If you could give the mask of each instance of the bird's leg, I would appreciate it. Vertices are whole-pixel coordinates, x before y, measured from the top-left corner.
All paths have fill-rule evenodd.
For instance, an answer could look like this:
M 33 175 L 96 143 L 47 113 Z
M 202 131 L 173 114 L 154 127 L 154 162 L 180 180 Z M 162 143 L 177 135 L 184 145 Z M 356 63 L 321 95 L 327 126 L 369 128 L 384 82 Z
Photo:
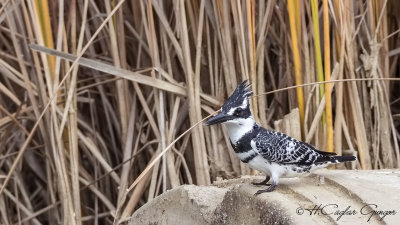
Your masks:
M 262 190 L 258 190 L 254 195 L 258 195 L 265 192 L 271 192 L 276 189 L 274 188 L 277 186 L 277 182 L 273 181 L 271 185 L 272 186 L 270 186 L 266 189 Z
M 271 184 L 267 184 L 270 179 L 270 176 L 267 175 L 265 179 L 265 180 L 262 181 L 258 183 L 254 183 L 254 182 L 251 184 L 256 185 L 269 185 Z

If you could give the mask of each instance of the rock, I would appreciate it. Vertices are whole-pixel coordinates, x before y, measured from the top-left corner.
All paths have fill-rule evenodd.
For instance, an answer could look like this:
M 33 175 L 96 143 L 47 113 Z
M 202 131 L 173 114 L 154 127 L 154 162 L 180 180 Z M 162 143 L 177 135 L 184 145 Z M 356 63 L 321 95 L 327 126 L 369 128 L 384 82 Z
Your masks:
M 140 208 L 134 213 L 133 217 L 129 223 L 129 225 L 149 224 L 153 225 L 182 224 L 191 224 L 195 225 L 199 224 L 210 224 L 213 218 L 213 214 L 219 204 L 222 202 L 225 195 L 228 190 L 227 188 L 220 188 L 212 186 L 203 187 L 192 185 L 182 185 L 180 187 L 170 190 L 154 199 Z
M 143 206 L 134 213 L 129 223 L 130 225 L 139 224 L 159 225 L 181 224 L 309 224 L 396 224 L 400 219 L 400 170 L 393 170 L 358 171 L 340 170 L 320 170 L 310 176 L 299 178 L 281 178 L 279 186 L 274 192 L 253 196 L 257 190 L 267 188 L 263 186 L 256 186 L 249 184 L 255 180 L 261 180 L 265 177 L 258 176 L 254 177 L 248 176 L 236 179 L 215 182 L 213 186 L 204 186 L 184 185 L 163 194 Z

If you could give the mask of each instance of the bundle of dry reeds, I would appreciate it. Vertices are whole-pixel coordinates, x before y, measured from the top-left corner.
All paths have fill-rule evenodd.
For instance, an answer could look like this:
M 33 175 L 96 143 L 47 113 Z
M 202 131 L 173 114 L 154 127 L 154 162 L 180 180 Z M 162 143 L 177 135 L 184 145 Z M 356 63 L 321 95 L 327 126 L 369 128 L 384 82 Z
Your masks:
M 369 1 L 312 0 L 262 1 L 248 0 L 218 1 L 200 0 L 194 1 L 120 0 L 88 1 L 9 0 L 0 2 L 0 224 L 111 224 L 126 221 L 136 208 L 169 189 L 182 184 L 208 185 L 218 177 L 229 178 L 253 172 L 238 160 L 231 149 L 225 130 L 221 126 L 205 127 L 198 121 L 215 112 L 240 81 L 249 79 L 256 96 L 252 100 L 252 111 L 258 121 L 265 126 L 276 124 L 277 128 L 284 129 L 282 124 L 297 124 L 297 136 L 321 149 L 347 155 L 357 155 L 360 161 L 351 167 L 365 169 L 398 168 L 400 164 L 399 142 L 400 110 L 399 74 L 400 32 L 400 2 L 395 0 Z M 180 136 L 191 127 L 190 133 Z M 295 85 L 305 86 L 286 89 Z M 282 119 L 281 125 L 275 121 Z

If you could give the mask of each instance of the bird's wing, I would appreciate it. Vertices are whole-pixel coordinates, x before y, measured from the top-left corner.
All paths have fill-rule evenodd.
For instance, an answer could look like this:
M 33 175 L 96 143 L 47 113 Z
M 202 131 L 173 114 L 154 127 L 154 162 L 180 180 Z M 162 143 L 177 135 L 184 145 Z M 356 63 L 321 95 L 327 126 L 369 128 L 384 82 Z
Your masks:
M 297 140 L 285 134 L 278 132 L 262 129 L 255 138 L 255 142 L 256 148 L 262 157 L 263 157 L 270 162 L 275 162 L 281 164 L 288 164 L 307 165 L 323 163 L 329 161 L 331 161 L 331 157 L 335 155 L 334 153 L 323 152 L 318 150 L 311 145 Z

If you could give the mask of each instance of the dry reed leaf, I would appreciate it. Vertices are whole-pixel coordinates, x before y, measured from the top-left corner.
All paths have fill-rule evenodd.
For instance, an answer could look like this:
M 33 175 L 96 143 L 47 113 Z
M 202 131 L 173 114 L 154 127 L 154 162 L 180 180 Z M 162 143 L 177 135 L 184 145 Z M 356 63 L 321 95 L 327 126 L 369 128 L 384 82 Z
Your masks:
M 1 92 L 5 95 L 17 105 L 21 105 L 21 101 L 5 86 L 1 83 L 0 84 L 0 92 Z
M 316 89 L 320 86 L 336 85 L 333 120 L 334 147 L 337 154 L 357 155 L 360 161 L 345 166 L 349 168 L 397 168 L 400 164 L 398 125 L 400 113 L 398 87 L 398 38 L 400 29 L 396 26 L 399 16 L 395 13 L 400 6 L 396 1 L 322 1 L 311 8 L 311 1 L 182 1 L 67 1 L 61 0 L 55 3 L 43 0 L 41 6 L 35 1 L 5 1 L 0 8 L 0 47 L 0 150 L 0 168 L 3 172 L 0 192 L 0 223 L 9 224 L 31 223 L 62 224 L 109 224 L 127 221 L 136 208 L 165 191 L 180 184 L 197 183 L 198 173 L 209 183 L 218 177 L 227 178 L 254 173 L 236 157 L 230 146 L 229 136 L 219 127 L 202 127 L 196 122 L 215 111 L 232 92 L 240 81 L 250 78 L 255 96 L 251 102 L 255 118 L 266 128 L 298 107 L 299 99 L 295 89 L 302 89 L 305 109 L 304 122 L 305 138 L 318 137 L 311 143 L 322 146 L 327 134 L 320 122 L 323 109 Z M 316 83 L 316 61 L 319 48 L 314 46 L 315 37 L 312 20 L 313 15 L 319 23 L 324 22 L 324 62 L 338 64 L 337 78 Z M 193 135 L 183 136 L 191 125 L 197 126 Z M 39 51 L 31 51 L 27 43 L 35 43 Z M 324 74 L 328 75 L 331 69 L 325 63 Z M 132 192 L 126 192 L 127 184 L 133 184 Z M 302 86 L 291 86 L 300 78 Z M 294 77 L 299 65 L 301 77 Z M 292 58 L 295 47 L 298 53 L 297 59 Z M 39 46 L 53 46 L 50 51 Z M 84 53 L 87 58 L 79 60 Z M 200 149 L 202 157 L 196 156 Z
M 83 66 L 97 70 L 105 73 L 110 74 L 129 80 L 153 87 L 173 93 L 181 95 L 187 95 L 184 87 L 172 84 L 171 83 L 154 78 L 135 72 L 130 71 L 118 68 L 95 60 L 87 59 L 83 57 L 80 57 L 79 64 Z M 73 62 L 78 58 L 71 54 L 56 51 L 56 50 L 46 48 L 35 44 L 31 44 L 30 46 L 33 50 L 46 53 L 52 55 L 63 58 L 64 59 Z M 203 99 L 212 105 L 220 105 L 220 102 L 208 95 L 204 93 L 200 94 Z M 152 69 L 157 70 L 156 67 Z
M 13 195 L 9 190 L 5 190 L 4 193 L 8 198 L 9 199 L 16 205 L 16 207 L 22 211 L 24 215 L 27 215 L 28 217 L 32 214 L 30 209 L 26 208 L 26 206 L 19 201 L 16 196 Z M 33 224 L 39 225 L 41 224 L 40 221 L 35 218 L 33 218 L 32 221 Z
M 99 162 L 104 168 L 104 169 L 106 172 L 110 172 L 110 175 L 114 180 L 118 185 L 120 182 L 120 178 L 112 169 L 112 168 L 100 153 L 100 152 L 97 147 L 89 137 L 87 137 L 84 135 L 79 131 L 78 132 L 78 136 L 79 138 L 82 142 L 90 151 L 93 155 Z

